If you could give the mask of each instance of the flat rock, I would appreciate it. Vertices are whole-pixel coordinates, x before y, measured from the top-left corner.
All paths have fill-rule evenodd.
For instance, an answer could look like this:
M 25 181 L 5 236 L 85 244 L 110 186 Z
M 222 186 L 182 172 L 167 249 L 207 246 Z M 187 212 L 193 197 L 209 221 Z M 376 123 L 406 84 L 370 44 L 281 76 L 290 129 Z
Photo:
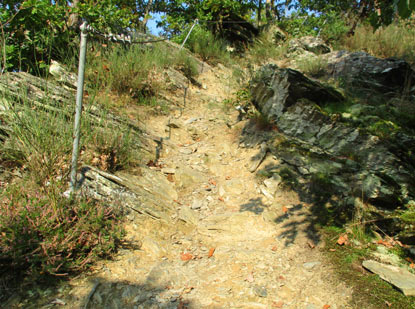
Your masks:
M 395 266 L 383 264 L 372 260 L 368 260 L 363 262 L 363 267 L 380 276 L 384 280 L 390 283 L 399 289 L 407 296 L 415 296 L 415 275 L 404 269 Z
M 305 269 L 310 270 L 317 266 L 321 264 L 321 262 L 306 262 L 308 263 L 304 263 L 303 266 Z
M 179 219 L 188 223 L 195 225 L 197 225 L 199 220 L 198 213 L 187 207 L 182 207 L 179 212 Z

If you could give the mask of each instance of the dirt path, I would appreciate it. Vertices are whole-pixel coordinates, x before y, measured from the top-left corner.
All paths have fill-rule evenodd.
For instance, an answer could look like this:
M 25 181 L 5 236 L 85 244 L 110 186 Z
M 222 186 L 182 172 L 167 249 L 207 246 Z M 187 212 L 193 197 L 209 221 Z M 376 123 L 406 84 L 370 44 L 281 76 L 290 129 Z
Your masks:
M 260 153 L 259 147 L 249 148 L 239 144 L 241 131 L 246 122 L 236 123 L 237 112 L 224 113 L 220 102 L 229 95 L 229 72 L 209 71 L 198 78 L 206 87 L 189 89 L 187 104 L 180 118 L 178 110 L 171 118 L 159 116 L 146 120 L 148 130 L 159 136 L 164 136 L 168 143 L 163 144 L 158 162 L 163 168 L 153 167 L 151 172 L 163 174 L 171 187 L 169 197 L 178 209 L 169 222 L 142 217 L 126 224 L 127 238 L 133 246 L 121 250 L 114 261 L 100 263 L 90 278 L 75 280 L 65 307 L 97 308 L 322 308 L 350 308 L 347 304 L 352 292 L 335 279 L 329 266 L 325 264 L 318 247 L 322 245 L 318 234 L 314 229 L 306 204 L 301 203 L 295 193 L 282 190 L 276 177 L 265 181 L 249 171 L 254 163 L 251 159 Z M 268 157 L 269 162 L 278 159 Z

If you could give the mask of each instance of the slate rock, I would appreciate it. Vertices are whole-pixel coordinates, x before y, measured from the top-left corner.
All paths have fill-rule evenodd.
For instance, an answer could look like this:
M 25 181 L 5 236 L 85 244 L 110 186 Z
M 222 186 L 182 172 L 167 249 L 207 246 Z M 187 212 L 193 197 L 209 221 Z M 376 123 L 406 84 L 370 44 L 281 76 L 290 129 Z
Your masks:
M 363 262 L 363 267 L 380 276 L 384 280 L 390 283 L 403 292 L 407 296 L 415 296 L 415 275 L 404 269 L 395 266 L 384 264 L 371 260 L 367 260 Z
M 327 75 L 336 79 L 340 79 L 360 88 L 365 88 L 371 92 L 376 91 L 386 94 L 388 92 L 402 92 L 405 88 L 412 88 L 415 84 L 415 73 L 407 62 L 403 60 L 390 58 L 384 59 L 375 57 L 365 52 L 357 52 L 337 51 L 324 55 L 324 59 L 328 62 L 327 71 Z

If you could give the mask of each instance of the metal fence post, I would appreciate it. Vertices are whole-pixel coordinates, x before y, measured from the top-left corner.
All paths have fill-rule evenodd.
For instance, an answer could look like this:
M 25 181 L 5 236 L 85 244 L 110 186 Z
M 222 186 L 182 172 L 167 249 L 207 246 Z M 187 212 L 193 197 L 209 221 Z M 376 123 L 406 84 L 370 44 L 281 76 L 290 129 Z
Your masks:
M 185 39 L 181 45 L 180 49 L 182 49 L 184 46 L 192 31 L 195 26 L 198 22 L 198 19 L 196 19 L 194 23 L 188 33 Z
M 76 96 L 76 110 L 74 126 L 74 132 L 73 136 L 74 140 L 73 145 L 73 149 L 71 165 L 70 186 L 70 192 L 73 193 L 76 188 L 77 176 L 77 164 L 79 153 L 80 129 L 82 106 L 83 95 L 84 89 L 84 76 L 86 55 L 87 39 L 87 24 L 85 21 L 80 27 L 81 32 L 80 53 L 78 71 L 77 93 Z

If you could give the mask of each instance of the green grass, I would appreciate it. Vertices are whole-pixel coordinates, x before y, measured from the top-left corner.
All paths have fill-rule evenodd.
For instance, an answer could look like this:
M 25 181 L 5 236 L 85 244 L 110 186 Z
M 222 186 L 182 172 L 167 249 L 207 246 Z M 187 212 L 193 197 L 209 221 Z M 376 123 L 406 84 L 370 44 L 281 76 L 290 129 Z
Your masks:
M 247 58 L 249 62 L 259 64 L 263 64 L 267 63 L 270 59 L 275 60 L 281 60 L 285 58 L 288 50 L 288 45 L 285 43 L 277 44 L 271 40 L 269 38 L 266 34 L 261 34 L 249 48 L 247 54 Z
M 225 41 L 220 38 L 213 35 L 210 31 L 199 25 L 196 25 L 193 30 L 185 44 L 186 49 L 187 48 L 192 52 L 199 56 L 202 60 L 214 65 L 219 63 L 228 64 L 231 62 L 231 56 L 230 51 L 227 50 L 227 45 Z M 174 41 L 181 45 L 189 31 L 184 31 L 182 35 L 175 38 Z
M 341 47 L 353 51 L 365 51 L 375 56 L 383 58 L 391 57 L 402 58 L 413 64 L 415 63 L 415 51 L 414 47 L 415 37 L 415 30 L 413 26 L 402 21 L 391 24 L 386 27 L 381 27 L 375 31 L 371 26 L 365 25 L 359 26 L 356 30 L 354 35 L 343 40 Z
M 407 297 L 377 276 L 363 269 L 361 265 L 364 260 L 370 258 L 370 252 L 375 251 L 376 245 L 370 243 L 371 236 L 359 231 L 354 228 L 350 237 L 354 238 L 363 244 L 360 247 L 352 244 L 348 245 L 340 246 L 336 244 L 340 234 L 345 232 L 343 228 L 329 226 L 323 229 L 323 233 L 326 245 L 323 250 L 329 262 L 333 264 L 335 272 L 338 276 L 338 280 L 344 282 L 348 286 L 353 287 L 351 305 L 357 308 L 388 308 L 388 303 L 391 304 L 391 308 L 415 308 L 415 297 Z
M 303 73 L 312 77 L 317 78 L 322 76 L 325 72 L 327 68 L 327 61 L 325 61 L 321 56 L 309 57 L 303 57 L 296 61 L 298 69 Z
M 107 48 L 97 47 L 96 52 L 92 52 L 88 54 L 88 63 L 86 74 L 87 88 L 100 93 L 104 92 L 111 93 L 120 96 L 124 95 L 129 97 L 132 102 L 143 105 L 148 105 L 152 97 L 157 97 L 158 94 L 164 87 L 165 80 L 163 76 L 163 71 L 168 68 L 174 68 L 182 72 L 188 78 L 195 78 L 198 74 L 197 63 L 189 54 L 184 51 L 176 50 L 162 43 L 158 43 L 150 47 L 144 47 L 140 45 L 133 45 L 128 48 L 122 46 L 116 45 L 112 48 Z

